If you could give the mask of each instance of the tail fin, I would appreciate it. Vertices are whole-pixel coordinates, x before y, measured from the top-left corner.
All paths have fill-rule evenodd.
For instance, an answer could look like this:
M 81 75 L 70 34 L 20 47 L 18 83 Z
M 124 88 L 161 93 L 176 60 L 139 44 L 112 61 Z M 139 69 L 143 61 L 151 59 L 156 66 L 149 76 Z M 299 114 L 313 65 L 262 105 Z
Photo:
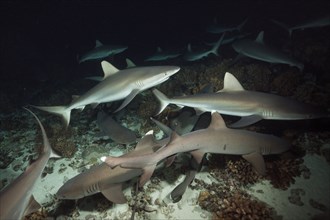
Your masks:
M 60 115 L 63 119 L 66 126 L 66 127 L 68 126 L 70 121 L 70 117 L 71 109 L 68 109 L 67 106 L 37 106 L 31 105 L 31 106 L 40 110 L 48 112 L 53 114 Z
M 42 124 L 37 116 L 30 110 L 24 107 L 22 108 L 29 112 L 30 112 L 37 121 L 37 123 L 38 123 L 42 133 L 44 149 L 42 150 L 45 152 L 50 152 L 50 158 L 58 158 L 61 157 L 54 152 L 53 151 L 49 142 L 49 140 L 47 136 L 46 132 Z
M 160 102 L 160 108 L 157 114 L 156 115 L 160 114 L 167 106 L 167 105 L 171 103 L 170 102 L 169 98 L 158 90 L 156 89 L 154 89 L 153 92 L 154 94 Z
M 211 53 L 216 54 L 214 55 L 218 56 L 218 50 L 224 38 L 225 34 L 224 32 L 222 35 L 216 44 L 215 44 L 211 50 Z

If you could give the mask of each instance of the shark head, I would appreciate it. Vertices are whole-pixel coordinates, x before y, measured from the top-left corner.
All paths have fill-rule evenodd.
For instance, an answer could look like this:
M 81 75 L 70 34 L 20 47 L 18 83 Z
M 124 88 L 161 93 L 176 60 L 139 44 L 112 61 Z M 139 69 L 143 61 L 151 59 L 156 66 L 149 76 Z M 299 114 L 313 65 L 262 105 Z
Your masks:
M 144 68 L 143 74 L 142 72 L 143 77 L 141 77 L 138 83 L 142 86 L 141 90 L 143 89 L 147 89 L 153 87 L 162 83 L 169 79 L 169 78 L 180 70 L 180 67 L 174 66 L 155 66 L 148 68 Z

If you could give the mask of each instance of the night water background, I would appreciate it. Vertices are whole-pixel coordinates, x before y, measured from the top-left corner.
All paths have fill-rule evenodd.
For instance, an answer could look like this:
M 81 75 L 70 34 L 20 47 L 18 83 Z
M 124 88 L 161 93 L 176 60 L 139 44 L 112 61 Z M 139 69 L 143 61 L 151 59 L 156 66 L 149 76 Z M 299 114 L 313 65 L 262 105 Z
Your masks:
M 184 61 L 182 57 L 158 62 L 147 62 L 143 60 L 155 52 L 157 46 L 167 49 L 180 49 L 184 53 L 189 43 L 198 48 L 209 48 L 203 43 L 217 41 L 221 35 L 207 33 L 205 29 L 217 19 L 220 25 L 235 27 L 248 17 L 248 20 L 241 33 L 249 33 L 248 38 L 255 39 L 261 29 L 265 31 L 264 39 L 266 43 L 293 56 L 305 64 L 305 69 L 299 76 L 303 82 L 308 81 L 307 77 L 314 78 L 317 85 L 324 89 L 325 97 L 329 97 L 330 73 L 330 35 L 328 27 L 294 31 L 291 40 L 286 31 L 270 21 L 272 19 L 291 25 L 328 15 L 330 10 L 330 1 L 281 1 L 209 1 L 108 1 L 0 1 L 1 38 L 0 92 L 0 114 L 14 113 L 9 119 L 22 112 L 21 107 L 28 104 L 45 105 L 62 105 L 70 103 L 72 94 L 83 94 L 96 83 L 83 79 L 88 76 L 103 75 L 99 59 L 78 64 L 77 57 L 95 48 L 95 40 L 100 40 L 103 44 L 128 46 L 127 50 L 111 58 L 105 58 L 120 70 L 126 67 L 125 58 L 130 58 L 137 66 L 154 65 L 177 65 L 182 69 L 177 75 L 200 70 L 205 71 L 216 62 L 233 59 L 238 55 L 229 44 L 220 46 L 218 58 L 213 55 L 195 62 Z M 285 128 L 310 129 L 309 124 L 304 122 L 276 122 L 263 120 L 260 124 L 276 135 L 281 134 Z M 257 63 L 267 67 L 275 78 L 283 73 L 300 73 L 298 69 L 284 64 L 273 65 L 250 59 L 246 63 Z M 82 137 L 91 130 L 90 121 L 83 121 L 84 114 L 89 115 L 87 120 L 96 120 L 91 113 L 86 110 L 81 113 L 73 113 L 72 119 L 81 118 L 83 122 L 74 119 L 70 125 L 79 127 Z M 304 59 L 297 42 L 314 43 L 322 56 L 311 55 Z M 318 119 L 316 129 L 328 131 L 329 119 Z M 38 112 L 43 120 L 48 120 L 46 125 L 58 117 L 51 114 Z M 16 122 L 12 125 L 4 121 L 1 128 L 9 126 L 14 132 L 21 124 Z M 82 142 L 81 146 L 88 146 L 83 138 L 74 140 Z M 319 106 L 330 107 L 330 101 L 328 100 Z M 307 97 L 308 102 L 314 99 Z M 253 83 L 254 77 L 248 82 Z M 292 95 L 292 89 L 287 94 Z M 0 141 L 6 140 L 0 136 Z M 198 68 L 194 71 L 195 63 Z M 269 92 L 270 88 L 264 89 Z
M 219 35 L 206 33 L 205 29 L 217 17 L 218 23 L 233 26 L 240 24 L 244 19 L 249 18 L 247 24 L 243 28 L 243 33 L 251 33 L 253 37 L 261 30 L 265 30 L 265 40 L 275 46 L 282 45 L 289 40 L 287 32 L 270 22 L 270 19 L 276 19 L 287 24 L 294 24 L 325 15 L 329 10 L 329 1 L 323 1 L 48 1 L 35 1 L 31 2 L 23 1 L 1 1 L 1 73 L 1 81 L 18 79 L 26 81 L 37 79 L 59 79 L 66 80 L 86 75 L 93 75 L 92 71 L 100 67 L 99 62 L 86 63 L 81 65 L 77 64 L 77 55 L 87 52 L 95 46 L 95 40 L 98 39 L 105 44 L 112 44 L 127 45 L 128 49 L 118 57 L 128 57 L 141 66 L 143 60 L 154 52 L 157 46 L 165 48 L 186 48 L 188 43 L 202 45 L 203 43 L 217 40 Z M 115 65 L 120 66 L 123 59 L 117 58 Z M 229 55 L 237 56 L 233 52 Z

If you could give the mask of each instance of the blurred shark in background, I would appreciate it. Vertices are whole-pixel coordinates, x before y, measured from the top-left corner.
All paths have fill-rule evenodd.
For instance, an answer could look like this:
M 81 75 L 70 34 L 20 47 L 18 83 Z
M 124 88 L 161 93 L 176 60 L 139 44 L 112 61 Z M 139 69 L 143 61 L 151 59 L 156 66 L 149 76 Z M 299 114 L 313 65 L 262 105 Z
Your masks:
M 101 59 L 118 54 L 124 51 L 128 48 L 127 46 L 113 45 L 104 45 L 98 40 L 96 40 L 96 44 L 95 48 L 79 57 L 78 60 L 79 64 L 80 63 L 90 60 L 94 60 Z
M 304 67 L 303 63 L 302 63 L 291 57 L 274 48 L 272 48 L 264 44 L 264 39 L 263 41 L 264 33 L 262 30 L 258 35 L 256 39 L 257 40 L 244 39 L 238 40 L 233 43 L 232 46 L 235 51 L 241 55 L 258 60 L 264 61 L 269 63 L 282 64 L 288 64 L 288 65 L 297 67 L 300 71 L 303 71 Z

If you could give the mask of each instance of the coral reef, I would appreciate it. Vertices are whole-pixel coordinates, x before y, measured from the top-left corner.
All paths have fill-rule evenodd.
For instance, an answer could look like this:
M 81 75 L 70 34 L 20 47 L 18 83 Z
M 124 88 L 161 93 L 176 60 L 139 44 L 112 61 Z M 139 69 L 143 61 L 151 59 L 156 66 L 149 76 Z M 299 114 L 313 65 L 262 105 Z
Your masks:
M 28 215 L 24 217 L 24 220 L 42 220 L 47 219 L 48 215 L 46 210 L 43 208 L 41 208 L 41 209 Z
M 276 188 L 278 188 L 284 190 L 288 189 L 290 185 L 295 183 L 295 177 L 302 176 L 303 174 L 304 178 L 309 178 L 310 174 L 310 173 L 309 169 L 305 166 L 303 164 L 303 159 L 299 158 L 295 159 L 279 159 L 272 161 L 266 162 L 266 164 L 267 174 L 265 178 L 269 180 L 272 185 Z
M 273 219 L 275 215 L 273 208 L 272 208 L 248 194 L 240 188 L 237 188 L 223 182 L 221 183 L 217 183 L 207 184 L 203 181 L 195 178 L 196 185 L 200 188 L 205 188 L 200 193 L 198 200 L 199 205 L 203 208 L 213 213 L 212 219 Z
M 292 144 L 297 147 L 302 149 L 304 151 L 309 154 L 313 154 L 322 155 L 322 152 L 324 152 L 325 146 L 330 143 L 330 131 L 326 131 L 322 132 L 305 132 L 301 134 L 294 140 Z
M 139 213 L 137 214 L 141 217 L 146 214 L 144 213 L 147 212 L 153 212 L 158 210 L 152 207 L 151 208 L 152 202 L 152 198 L 143 191 L 143 189 L 137 192 L 132 190 L 132 197 L 133 198 L 129 199 L 128 204 L 131 208 L 133 213 Z
M 300 73 L 291 71 L 285 71 L 285 72 L 278 74 L 273 80 L 270 85 L 270 87 L 271 91 L 275 91 L 278 95 L 283 96 L 292 96 L 297 87 L 301 82 L 300 75 Z
M 303 165 L 303 159 L 298 157 L 299 158 L 291 158 L 287 159 L 276 157 L 265 158 L 266 168 L 267 172 L 265 177 L 261 176 L 253 169 L 251 164 L 238 156 L 234 156 L 212 155 L 209 160 L 210 174 L 216 179 L 220 181 L 225 181 L 230 182 L 236 186 L 242 186 L 244 187 L 258 182 L 265 179 L 269 180 L 274 187 L 279 189 L 286 190 L 289 186 L 295 182 L 295 177 L 302 176 L 307 179 L 310 175 L 310 171 L 307 167 Z

